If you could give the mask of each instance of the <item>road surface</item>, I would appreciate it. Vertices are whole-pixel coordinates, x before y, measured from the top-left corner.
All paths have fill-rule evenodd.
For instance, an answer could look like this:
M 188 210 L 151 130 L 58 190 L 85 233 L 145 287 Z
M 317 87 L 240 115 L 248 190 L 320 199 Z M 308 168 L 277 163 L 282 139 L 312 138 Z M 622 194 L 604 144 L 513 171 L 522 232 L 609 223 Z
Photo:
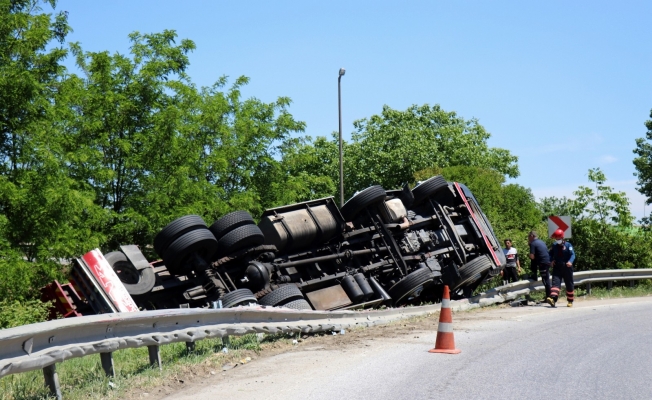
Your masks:
M 261 359 L 227 372 L 228 376 L 218 382 L 205 381 L 171 394 L 167 399 L 197 400 L 212 399 L 320 399 L 328 400 L 369 399 L 432 399 L 436 398 L 467 399 L 652 399 L 652 298 L 637 298 L 596 301 L 577 301 L 575 308 L 566 308 L 564 302 L 556 310 L 545 306 L 495 309 L 454 314 L 455 341 L 462 353 L 457 355 L 433 354 L 426 352 L 433 347 L 436 335 L 436 321 L 421 324 L 429 330 L 405 332 L 399 335 L 384 335 L 379 327 L 377 335 L 335 346 L 302 346 L 295 351 Z

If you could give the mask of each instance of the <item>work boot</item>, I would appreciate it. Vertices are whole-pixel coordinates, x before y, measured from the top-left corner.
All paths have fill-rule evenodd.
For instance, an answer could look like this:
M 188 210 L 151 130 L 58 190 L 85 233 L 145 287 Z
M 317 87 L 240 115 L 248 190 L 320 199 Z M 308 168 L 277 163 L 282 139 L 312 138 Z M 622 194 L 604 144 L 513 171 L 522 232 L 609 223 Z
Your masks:
M 546 298 L 546 303 L 547 303 L 552 307 L 554 308 L 555 306 L 555 300 L 553 298 L 549 297 Z
M 568 302 L 567 305 L 567 307 L 573 307 L 573 303 L 572 302 Z

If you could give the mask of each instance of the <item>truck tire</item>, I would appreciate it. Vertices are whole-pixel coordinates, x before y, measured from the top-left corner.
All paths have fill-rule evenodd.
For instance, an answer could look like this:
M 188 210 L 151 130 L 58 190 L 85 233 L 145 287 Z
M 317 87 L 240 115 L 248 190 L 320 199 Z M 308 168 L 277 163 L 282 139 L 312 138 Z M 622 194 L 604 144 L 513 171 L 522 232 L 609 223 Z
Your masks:
M 294 300 L 287 303 L 282 307 L 284 307 L 297 310 L 308 310 L 312 311 L 312 308 L 308 302 L 304 299 L 297 299 L 299 300 Z
M 207 227 L 203 219 L 197 215 L 189 215 L 178 218 L 167 225 L 155 236 L 153 245 L 156 252 L 160 257 L 163 257 L 168 248 L 171 243 L 184 234 L 190 231 L 205 228 Z
M 456 290 L 461 287 L 465 285 L 470 284 L 476 281 L 481 278 L 481 274 L 492 267 L 492 263 L 490 259 L 485 255 L 476 258 L 465 264 L 460 268 L 459 267 L 460 280 L 453 286 L 452 290 Z
M 221 217 L 211 225 L 209 229 L 218 241 L 226 234 L 239 227 L 245 225 L 255 225 L 255 222 L 249 213 L 245 211 L 235 211 Z
M 256 298 L 250 290 L 245 288 L 246 289 L 238 289 L 228 293 L 224 295 L 221 299 L 223 308 L 231 308 L 240 305 L 252 303 L 257 303 Z
M 283 305 L 291 301 L 295 300 L 304 299 L 303 294 L 297 286 L 290 284 L 282 285 L 277 288 L 270 293 L 266 295 L 259 300 L 259 304 L 269 306 L 276 306 Z
M 340 209 L 342 215 L 345 221 L 351 221 L 365 208 L 381 201 L 386 197 L 386 192 L 380 185 L 375 185 L 365 189 L 352 197 Z
M 424 285 L 431 282 L 434 278 L 432 271 L 428 268 L 421 268 L 412 272 L 391 287 L 388 291 L 388 293 L 392 298 L 394 305 L 400 305 L 412 295 L 418 297 Z
M 216 252 L 218 244 L 213 235 L 207 228 L 190 231 L 184 234 L 175 240 L 168 248 L 163 257 L 163 260 L 168 270 L 173 273 L 182 274 L 186 272 L 184 266 L 190 255 L 194 252 L 205 261 L 209 262 L 213 254 Z
M 153 268 L 149 267 L 138 271 L 128 259 L 125 254 L 119 251 L 115 251 L 103 255 L 109 264 L 116 273 L 130 295 L 135 296 L 142 295 L 150 292 L 153 288 L 155 284 L 155 276 Z
M 226 256 L 238 250 L 248 247 L 258 246 L 263 244 L 265 240 L 263 233 L 257 225 L 244 225 L 234 229 L 225 235 L 219 240 L 217 253 L 221 257 Z
M 440 175 L 432 177 L 415 187 L 412 191 L 414 198 L 413 205 L 417 205 L 422 203 L 426 199 L 434 195 L 441 190 L 448 187 L 448 182 Z

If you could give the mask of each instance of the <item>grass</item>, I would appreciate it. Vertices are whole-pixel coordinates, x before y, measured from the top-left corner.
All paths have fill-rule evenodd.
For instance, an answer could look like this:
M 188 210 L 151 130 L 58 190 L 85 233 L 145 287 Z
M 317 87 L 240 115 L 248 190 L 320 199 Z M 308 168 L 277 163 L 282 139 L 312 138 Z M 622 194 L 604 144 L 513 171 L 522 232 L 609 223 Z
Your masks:
M 215 371 L 221 373 L 223 364 L 235 363 L 248 356 L 254 357 L 271 347 L 289 345 L 293 338 L 287 335 L 266 335 L 260 342 L 255 334 L 251 334 L 238 337 L 231 337 L 228 354 L 222 353 L 223 345 L 221 339 L 209 339 L 196 342 L 194 352 L 188 352 L 185 343 L 178 343 L 161 346 L 162 371 L 149 367 L 147 347 L 117 351 L 113 353 L 116 377 L 110 379 L 105 376 L 101 367 L 99 355 L 72 359 L 56 365 L 64 398 L 72 400 L 94 398 L 115 399 L 124 397 L 127 391 L 137 388 L 144 391 L 155 390 L 171 381 L 178 382 L 185 376 L 201 371 Z M 17 400 L 48 399 L 48 391 L 44 388 L 42 371 L 38 370 L 27 373 L 11 375 L 0 379 L 0 400 Z M 643 297 L 652 295 L 652 280 L 642 281 L 630 289 L 628 281 L 616 282 L 610 291 L 605 284 L 593 284 L 592 294 L 588 295 L 584 285 L 575 288 L 576 298 L 591 299 L 634 297 Z M 544 292 L 535 292 L 529 296 L 534 300 L 543 300 Z M 563 289 L 561 298 L 566 297 Z
M 205 370 L 212 370 L 222 372 L 222 366 L 228 363 L 236 363 L 248 356 L 255 356 L 269 344 L 280 341 L 291 342 L 292 338 L 286 335 L 266 335 L 260 343 L 255 333 L 238 337 L 230 337 L 229 353 L 222 353 L 223 345 L 221 339 L 208 339 L 196 342 L 194 351 L 188 353 L 185 342 L 160 346 L 163 371 L 149 367 L 148 351 L 146 347 L 116 351 L 113 355 L 116 374 L 116 378 L 107 378 L 101 366 L 99 355 L 95 355 L 68 360 L 56 365 L 64 398 L 73 400 L 77 399 L 100 398 L 109 399 L 122 398 L 127 390 L 137 387 L 142 389 L 155 388 L 171 380 L 178 380 L 179 376 L 183 376 L 195 367 Z M 0 379 L 0 399 L 6 400 L 48 399 L 49 394 L 44 385 L 42 370 L 37 370 L 26 373 L 10 375 Z
M 607 299 L 614 298 L 637 297 L 644 297 L 652 295 L 652 280 L 641 280 L 633 287 L 629 287 L 629 281 L 615 281 L 611 290 L 608 289 L 606 283 L 593 283 L 591 290 L 591 294 L 587 294 L 586 285 L 576 286 L 574 290 L 576 299 L 580 298 L 585 299 Z M 538 292 L 534 292 L 529 295 L 530 299 L 537 301 L 543 301 L 545 298 L 545 294 L 542 290 Z M 559 299 L 565 299 L 566 295 L 564 289 L 561 289 Z

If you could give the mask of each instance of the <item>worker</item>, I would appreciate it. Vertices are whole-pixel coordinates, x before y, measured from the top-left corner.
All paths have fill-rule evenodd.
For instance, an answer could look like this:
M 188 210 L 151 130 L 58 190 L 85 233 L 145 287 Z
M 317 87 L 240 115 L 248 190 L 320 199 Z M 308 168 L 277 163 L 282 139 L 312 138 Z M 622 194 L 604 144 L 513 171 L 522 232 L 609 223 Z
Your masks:
M 518 281 L 518 277 L 521 272 L 521 268 L 520 263 L 518 257 L 518 253 L 516 248 L 512 246 L 512 239 L 504 239 L 505 247 L 503 250 L 506 260 L 506 264 L 504 270 L 500 272 L 503 278 L 503 283 L 505 284 Z
M 550 261 L 548 249 L 546 245 L 542 240 L 538 238 L 536 231 L 532 230 L 528 235 L 528 241 L 530 245 L 530 250 L 529 257 L 531 260 L 531 269 L 535 282 L 537 279 L 537 270 L 541 276 L 542 282 L 544 286 L 546 294 L 546 298 L 550 297 L 550 274 L 549 276 Z
M 566 287 L 567 307 L 572 307 L 574 298 L 573 264 L 575 260 L 575 253 L 572 244 L 564 239 L 564 230 L 558 229 L 550 236 L 555 242 L 552 246 L 549 252 L 549 256 L 552 261 L 553 270 L 552 275 L 552 287 L 549 295 L 545 301 L 553 307 L 555 307 L 559 296 L 562 278 Z

